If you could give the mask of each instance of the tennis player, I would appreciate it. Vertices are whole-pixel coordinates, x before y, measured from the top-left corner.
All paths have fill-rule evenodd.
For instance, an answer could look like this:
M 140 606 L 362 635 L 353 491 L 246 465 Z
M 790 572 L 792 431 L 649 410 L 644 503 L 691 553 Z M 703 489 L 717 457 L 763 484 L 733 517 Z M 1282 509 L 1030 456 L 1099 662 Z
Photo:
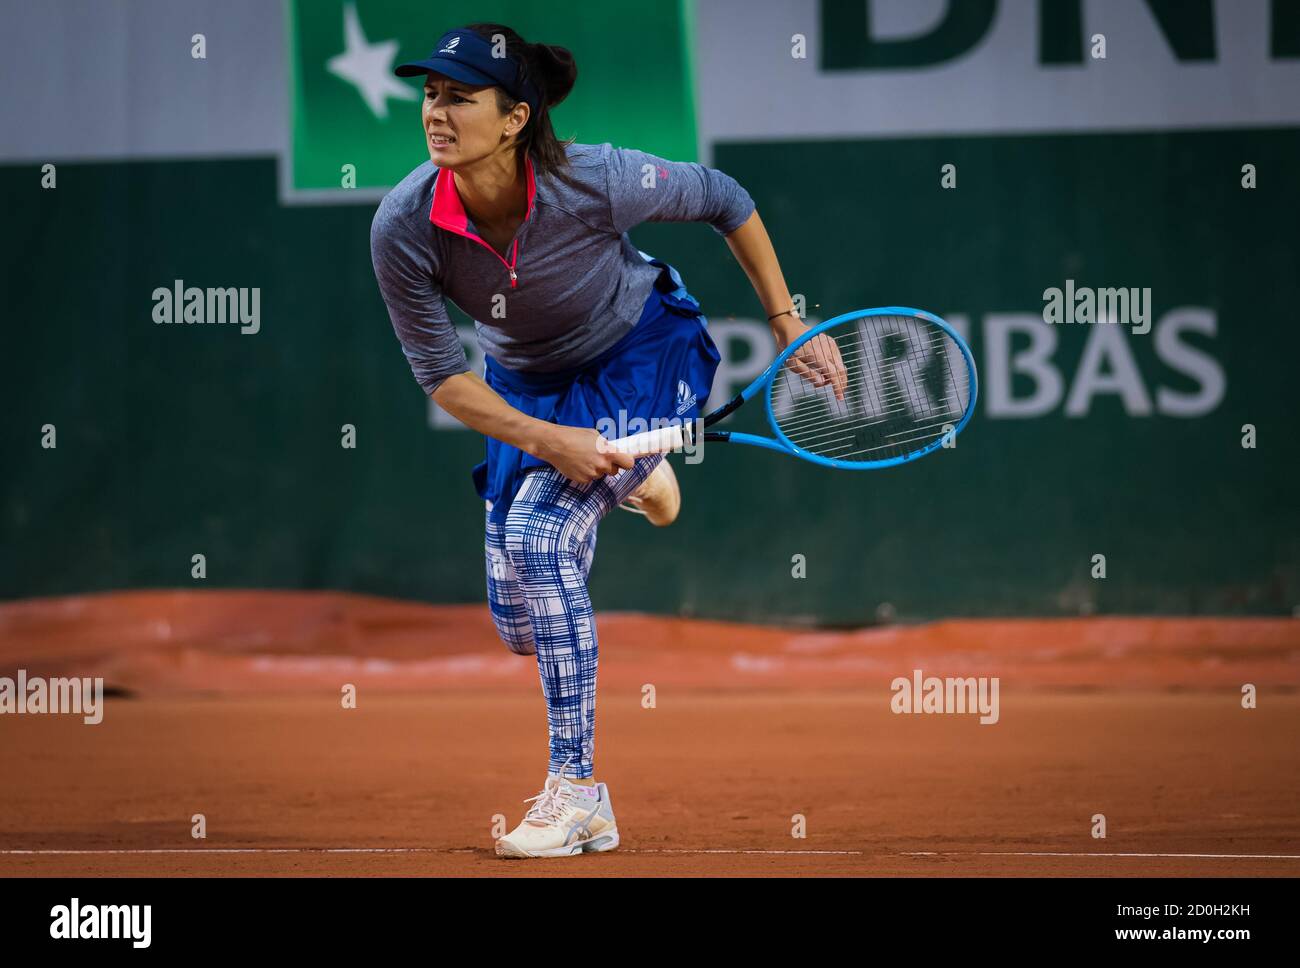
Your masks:
M 636 249 L 627 231 L 645 221 L 704 221 L 726 240 L 765 308 L 779 349 L 807 328 L 796 314 L 773 249 L 750 196 L 732 177 L 697 164 L 673 162 L 636 150 L 557 141 L 549 114 L 573 89 L 578 70 L 568 49 L 527 42 L 504 24 L 474 24 L 446 32 L 427 59 L 397 67 L 398 77 L 426 76 L 421 125 L 430 157 L 385 196 L 372 220 L 373 267 L 395 331 L 418 384 L 447 412 L 486 437 L 486 459 L 472 470 L 474 486 L 485 503 L 487 598 L 496 628 L 510 651 L 536 655 L 549 724 L 549 770 L 544 786 L 518 827 L 497 841 L 496 852 L 505 857 L 553 857 L 615 849 L 620 840 L 608 789 L 593 776 L 598 635 L 586 584 L 601 518 L 620 504 L 644 512 L 654 525 L 670 525 L 680 509 L 680 489 L 663 455 L 635 457 L 601 448 L 600 422 L 692 420 L 709 394 L 719 357 L 698 304 L 674 268 Z M 482 377 L 471 371 L 443 301 L 448 298 L 472 317 L 487 361 Z M 829 383 L 832 375 L 810 354 L 796 369 L 817 387 Z

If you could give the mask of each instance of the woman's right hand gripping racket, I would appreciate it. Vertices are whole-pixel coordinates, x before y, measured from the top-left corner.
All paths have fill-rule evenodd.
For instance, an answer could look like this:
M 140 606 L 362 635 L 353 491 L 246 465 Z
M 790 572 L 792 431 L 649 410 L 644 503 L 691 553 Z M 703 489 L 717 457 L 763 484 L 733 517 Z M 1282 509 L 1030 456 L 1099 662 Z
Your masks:
M 693 444 L 702 435 L 703 441 L 757 445 L 831 467 L 856 470 L 881 468 L 913 461 L 942 447 L 964 428 L 974 409 L 977 393 L 977 376 L 971 353 L 963 339 L 941 318 L 919 309 L 887 307 L 850 312 L 815 326 L 791 343 L 742 393 L 693 424 L 671 425 L 607 442 L 609 449 L 637 455 L 674 451 Z M 773 437 L 708 429 L 762 393 Z

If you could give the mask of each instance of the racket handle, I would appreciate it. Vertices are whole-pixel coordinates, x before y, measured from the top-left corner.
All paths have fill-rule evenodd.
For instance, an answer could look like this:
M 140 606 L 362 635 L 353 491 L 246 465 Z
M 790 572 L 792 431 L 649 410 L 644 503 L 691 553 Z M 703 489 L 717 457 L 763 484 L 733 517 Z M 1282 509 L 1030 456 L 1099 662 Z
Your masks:
M 690 424 L 681 424 L 662 427 L 604 442 L 607 450 L 639 456 L 675 451 L 690 445 L 692 438 L 692 428 Z

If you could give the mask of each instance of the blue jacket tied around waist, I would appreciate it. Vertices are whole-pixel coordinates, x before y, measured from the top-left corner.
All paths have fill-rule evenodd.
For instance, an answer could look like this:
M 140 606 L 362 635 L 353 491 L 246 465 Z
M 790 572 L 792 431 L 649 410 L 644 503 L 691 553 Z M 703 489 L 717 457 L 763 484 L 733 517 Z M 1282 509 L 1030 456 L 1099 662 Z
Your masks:
M 660 271 L 635 327 L 613 345 L 585 364 L 565 370 L 535 373 L 507 369 L 488 355 L 483 379 L 513 407 L 533 417 L 560 425 L 598 429 L 608 438 L 673 421 L 683 423 L 698 417 L 708 396 L 720 359 L 698 302 L 688 293 L 677 270 L 641 251 L 641 257 Z M 472 477 L 479 496 L 493 505 L 488 517 L 495 523 L 504 523 L 523 476 L 529 469 L 548 466 L 544 461 L 492 437 L 486 437 L 486 459 L 473 468 Z M 638 418 L 646 424 L 626 430 L 628 422 Z

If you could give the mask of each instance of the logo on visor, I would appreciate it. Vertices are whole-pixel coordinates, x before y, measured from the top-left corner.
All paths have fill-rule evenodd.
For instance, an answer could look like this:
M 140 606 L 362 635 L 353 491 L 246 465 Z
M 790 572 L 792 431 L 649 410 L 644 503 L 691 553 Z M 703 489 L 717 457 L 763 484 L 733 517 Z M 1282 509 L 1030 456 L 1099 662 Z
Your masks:
M 691 390 L 690 386 L 684 381 L 679 381 L 677 385 L 677 402 L 676 413 L 680 416 L 696 404 L 696 396 Z
M 457 53 L 455 49 L 458 45 L 460 41 L 461 37 L 456 37 L 449 41 L 447 45 L 439 50 L 438 53 L 447 53 L 452 54 Z

